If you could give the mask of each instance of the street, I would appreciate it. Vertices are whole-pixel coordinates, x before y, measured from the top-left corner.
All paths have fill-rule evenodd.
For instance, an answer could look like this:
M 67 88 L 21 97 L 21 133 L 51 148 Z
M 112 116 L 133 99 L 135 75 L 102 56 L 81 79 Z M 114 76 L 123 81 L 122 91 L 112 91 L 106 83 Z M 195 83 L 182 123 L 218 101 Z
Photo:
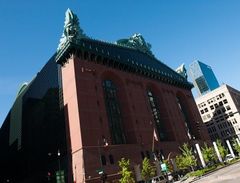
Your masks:
M 193 182 L 198 183 L 239 183 L 240 181 L 240 162 L 237 163 L 219 170 L 208 175 L 196 181 Z

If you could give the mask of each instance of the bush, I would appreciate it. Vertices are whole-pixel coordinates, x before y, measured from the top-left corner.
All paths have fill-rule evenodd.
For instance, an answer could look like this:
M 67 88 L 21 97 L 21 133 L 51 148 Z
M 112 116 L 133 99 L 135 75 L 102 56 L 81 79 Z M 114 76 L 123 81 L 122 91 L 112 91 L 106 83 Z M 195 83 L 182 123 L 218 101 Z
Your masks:
M 180 149 L 182 153 L 181 155 L 176 156 L 176 163 L 179 169 L 181 170 L 185 170 L 191 168 L 192 172 L 193 171 L 195 166 L 197 165 L 197 161 L 194 155 L 193 156 L 193 151 L 191 147 L 186 143 L 185 142 L 181 148 L 180 146 Z
M 130 160 L 126 160 L 123 158 L 118 162 L 121 169 L 120 173 L 122 177 L 121 176 L 120 183 L 135 183 L 135 181 L 133 177 L 132 176 L 132 171 L 130 169 Z
M 149 160 L 148 158 L 144 158 L 143 162 L 142 163 L 142 170 L 141 175 L 143 179 L 143 180 L 147 181 L 151 179 L 155 174 L 156 170 L 154 166 L 151 165 Z

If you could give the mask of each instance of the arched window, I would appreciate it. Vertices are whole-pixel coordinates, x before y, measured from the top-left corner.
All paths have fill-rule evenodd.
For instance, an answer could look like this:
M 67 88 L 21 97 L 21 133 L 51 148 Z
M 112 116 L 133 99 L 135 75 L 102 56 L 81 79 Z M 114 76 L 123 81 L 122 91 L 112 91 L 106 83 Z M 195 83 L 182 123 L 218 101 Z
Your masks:
M 160 138 L 160 140 L 165 141 L 163 140 L 167 140 L 167 134 L 165 130 L 164 123 L 161 121 L 159 108 L 158 104 L 157 99 L 153 94 L 152 91 L 148 90 L 147 93 L 148 100 L 151 107 L 152 112 L 155 123 L 155 125 L 157 129 L 158 134 Z
M 186 108 L 182 103 L 180 98 L 178 97 L 176 97 L 176 100 L 180 111 L 184 119 L 185 126 L 187 130 L 187 134 L 189 139 L 192 139 L 193 138 L 191 130 L 190 122 L 189 121 L 187 112 Z
M 121 115 L 120 108 L 117 95 L 117 88 L 115 84 L 110 80 L 104 80 L 103 83 L 104 92 L 105 98 L 105 102 L 108 118 L 111 135 L 112 144 L 125 144 L 126 142 L 124 133 L 122 125 L 122 119 Z

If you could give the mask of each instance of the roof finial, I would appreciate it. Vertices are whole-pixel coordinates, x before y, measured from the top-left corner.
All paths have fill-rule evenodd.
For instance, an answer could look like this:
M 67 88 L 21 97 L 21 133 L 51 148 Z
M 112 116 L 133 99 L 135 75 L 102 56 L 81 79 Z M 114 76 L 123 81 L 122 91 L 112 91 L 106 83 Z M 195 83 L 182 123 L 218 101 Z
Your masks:
M 151 45 L 145 41 L 145 40 L 142 35 L 138 33 L 139 34 L 134 34 L 134 35 L 127 39 L 121 39 L 116 41 L 116 44 L 127 47 L 134 48 L 148 54 L 152 56 L 154 56 L 151 50 Z
M 78 40 L 82 38 L 87 37 L 83 32 L 79 25 L 79 21 L 77 15 L 75 14 L 68 8 L 65 14 L 65 17 L 64 28 L 62 36 L 60 40 L 59 47 L 58 45 L 57 51 L 58 51 L 64 46 L 68 39 L 69 40 Z
M 186 79 L 187 79 L 188 75 L 187 77 L 187 71 L 185 67 L 185 64 L 184 63 L 180 65 L 175 71 Z

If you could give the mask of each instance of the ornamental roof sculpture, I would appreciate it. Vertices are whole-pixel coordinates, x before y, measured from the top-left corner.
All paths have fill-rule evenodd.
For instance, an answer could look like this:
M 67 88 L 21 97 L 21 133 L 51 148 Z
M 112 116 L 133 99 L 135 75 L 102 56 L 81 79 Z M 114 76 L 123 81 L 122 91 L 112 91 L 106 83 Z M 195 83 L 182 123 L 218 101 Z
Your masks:
M 86 36 L 83 31 L 80 27 L 79 24 L 79 20 L 76 14 L 75 14 L 68 8 L 65 14 L 65 18 L 63 34 L 62 34 L 59 45 L 58 44 L 57 52 L 63 48 L 65 44 L 68 40 L 71 41 L 77 42 L 80 41 L 81 38 L 90 38 Z M 116 41 L 116 44 L 120 46 L 131 48 L 138 50 L 142 52 L 146 53 L 151 56 L 154 56 L 151 50 L 151 44 L 146 42 L 142 35 L 138 33 L 139 34 L 134 34 L 134 35 L 127 39 L 121 39 Z
M 71 40 L 74 39 L 75 41 L 80 39 L 83 38 L 87 38 L 87 37 L 83 32 L 79 25 L 79 21 L 77 15 L 76 15 L 68 8 L 65 14 L 65 18 L 63 34 L 62 34 L 59 45 L 58 46 L 57 51 L 64 47 L 64 46 L 67 41 L 67 40 Z
M 117 43 L 118 45 L 128 47 L 133 48 L 148 54 L 151 56 L 154 56 L 151 50 L 151 44 L 147 43 L 141 34 L 137 33 L 139 34 L 135 34 L 128 39 L 121 39 L 116 41 L 116 45 Z
M 176 72 L 182 76 L 183 76 L 186 80 L 188 76 L 187 75 L 187 71 L 185 67 L 185 66 L 184 62 L 183 64 L 179 66 L 176 70 Z
M 63 34 L 55 56 L 55 61 L 62 66 L 64 66 L 72 53 L 79 53 L 81 55 L 87 53 L 86 56 L 90 54 L 92 58 L 88 61 L 96 62 L 99 64 L 106 64 L 110 66 L 110 67 L 122 69 L 141 75 L 151 78 L 156 79 L 169 84 L 174 85 L 185 88 L 191 89 L 194 86 L 186 80 L 186 71 L 182 76 L 156 58 L 153 54 L 151 50 L 151 45 L 145 41 L 141 34 L 135 34 L 128 39 L 121 39 L 113 43 L 97 40 L 91 38 L 86 36 L 83 31 L 79 26 L 78 18 L 69 8 L 66 12 L 66 14 Z

